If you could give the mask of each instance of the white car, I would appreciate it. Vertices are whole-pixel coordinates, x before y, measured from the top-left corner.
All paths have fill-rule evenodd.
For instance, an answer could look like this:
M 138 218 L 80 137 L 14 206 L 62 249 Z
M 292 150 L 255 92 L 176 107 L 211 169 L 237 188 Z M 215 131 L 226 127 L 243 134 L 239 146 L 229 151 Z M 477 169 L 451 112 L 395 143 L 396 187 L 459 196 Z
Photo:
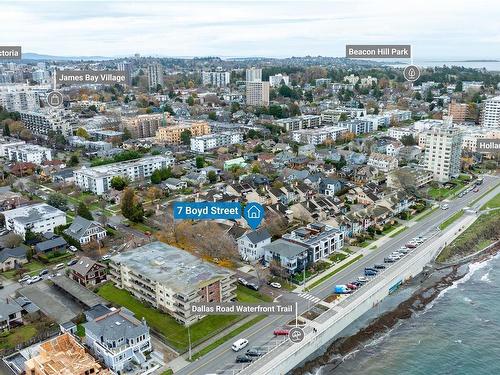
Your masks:
M 31 278 L 27 281 L 27 284 L 31 285 L 32 284 L 38 282 L 42 280 L 42 277 L 38 276 L 35 276 Z
M 70 247 L 69 245 L 69 250 L 72 252 L 77 252 L 77 248 L 75 246 L 71 245 Z
M 369 281 L 369 279 L 367 277 L 363 276 L 359 276 L 357 279 L 358 282 L 365 283 Z
M 21 283 L 29 281 L 31 278 L 31 276 L 27 275 L 24 276 L 17 281 L 20 283 Z
M 443 210 L 447 210 L 449 207 L 449 205 L 447 204 L 442 204 L 440 208 Z
M 112 257 L 109 255 L 105 255 L 101 257 L 101 261 L 106 261 L 110 259 Z
M 277 282 L 271 282 L 273 283 L 268 284 L 272 287 L 277 289 L 281 289 L 281 284 Z

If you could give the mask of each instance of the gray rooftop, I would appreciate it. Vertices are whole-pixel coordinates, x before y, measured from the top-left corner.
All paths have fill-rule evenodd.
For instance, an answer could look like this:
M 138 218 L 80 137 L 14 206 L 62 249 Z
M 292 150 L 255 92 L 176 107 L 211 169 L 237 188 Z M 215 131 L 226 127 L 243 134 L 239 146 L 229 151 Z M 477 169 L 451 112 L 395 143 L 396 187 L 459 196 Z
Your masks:
M 21 311 L 23 309 L 16 303 L 9 304 L 2 301 L 1 303 L 0 301 L 0 321 L 6 320 L 10 314 L 13 314 Z
M 80 216 L 76 216 L 71 225 L 64 232 L 68 235 L 76 240 L 79 240 L 85 233 L 89 228 L 92 224 L 99 226 L 101 225 L 95 221 L 91 221 L 87 219 Z
M 233 272 L 205 261 L 185 251 L 161 242 L 152 242 L 141 247 L 127 251 L 110 258 L 112 262 L 125 265 L 135 271 L 135 272 L 155 281 L 166 285 L 179 292 L 188 292 L 199 288 L 216 280 L 224 278 L 233 275 Z
M 27 248 L 24 246 L 18 246 L 20 247 L 12 248 L 6 248 L 1 251 L 0 252 L 0 263 L 2 263 L 9 258 L 16 258 L 21 259 L 26 257 Z
M 67 245 L 67 242 L 61 237 L 57 237 L 52 239 L 45 241 L 36 244 L 35 249 L 42 252 L 53 249 L 54 248 L 63 246 Z
M 245 235 L 248 239 L 248 240 L 254 244 L 256 244 L 267 239 L 271 237 L 267 229 L 265 228 L 260 228 L 256 230 L 246 233 Z
M 41 203 L 28 206 L 19 207 L 15 209 L 3 212 L 6 217 L 13 218 L 20 223 L 25 224 L 36 222 L 45 218 L 47 218 L 66 214 L 62 211 L 45 203 Z
M 97 337 L 101 337 L 104 342 L 121 338 L 135 338 L 143 334 L 147 334 L 149 330 L 148 326 L 140 322 L 126 311 L 116 310 L 84 324 L 85 330 L 86 332 L 90 332 Z
M 307 251 L 307 247 L 305 246 L 281 239 L 279 239 L 263 247 L 266 251 L 270 251 L 284 257 L 288 258 L 292 258 L 302 253 L 303 252 Z

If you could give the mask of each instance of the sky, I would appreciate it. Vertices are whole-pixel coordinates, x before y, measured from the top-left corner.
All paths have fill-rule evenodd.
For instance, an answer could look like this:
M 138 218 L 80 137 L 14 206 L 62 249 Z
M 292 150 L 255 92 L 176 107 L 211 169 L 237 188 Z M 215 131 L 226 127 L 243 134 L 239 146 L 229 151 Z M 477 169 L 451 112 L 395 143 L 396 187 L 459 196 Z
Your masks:
M 23 53 L 30 52 L 61 56 L 130 56 L 136 53 L 146 56 L 197 56 L 250 57 L 255 56 L 278 57 L 316 55 L 344 57 L 346 44 L 412 44 L 414 59 L 500 59 L 500 2 L 496 0 L 390 0 L 252 1 L 191 1 L 187 0 L 169 1 L 42 1 L 2 1 L 0 3 L 0 45 L 21 45 Z

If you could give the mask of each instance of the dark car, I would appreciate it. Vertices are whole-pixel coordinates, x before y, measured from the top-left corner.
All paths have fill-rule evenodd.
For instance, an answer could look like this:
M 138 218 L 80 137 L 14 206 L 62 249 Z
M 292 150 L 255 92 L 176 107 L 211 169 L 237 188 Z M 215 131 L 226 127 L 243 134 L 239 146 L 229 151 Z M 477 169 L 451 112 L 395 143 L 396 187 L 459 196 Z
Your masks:
M 357 286 L 358 288 L 362 286 L 364 284 L 357 281 L 352 281 L 350 284 Z
M 67 262 L 67 266 L 71 266 L 77 263 L 78 261 L 78 259 L 72 259 L 71 261 Z
M 238 283 L 242 284 L 243 285 L 247 286 L 248 282 L 243 278 L 238 278 Z
M 381 264 L 375 264 L 374 267 L 374 269 L 380 270 L 381 269 L 385 269 L 386 267 L 385 265 Z
M 252 283 L 248 283 L 246 286 L 249 288 L 253 289 L 253 290 L 257 291 L 259 290 L 259 286 L 256 284 Z
M 49 273 L 49 270 L 47 269 L 45 269 L 39 272 L 39 276 L 41 276 L 45 275 Z
M 370 267 L 366 267 L 365 269 L 365 273 L 366 271 L 371 272 L 372 272 L 376 274 L 379 272 L 379 271 L 375 269 Z
M 236 363 L 247 363 L 252 362 L 252 358 L 248 356 L 244 355 L 238 355 L 236 359 Z
M 264 353 L 265 355 L 265 351 L 262 350 L 257 348 L 252 348 L 247 350 L 246 355 L 250 357 L 258 357 L 263 355 Z
M 386 257 L 385 259 L 384 257 L 384 262 L 387 263 L 394 263 L 395 261 L 395 259 Z

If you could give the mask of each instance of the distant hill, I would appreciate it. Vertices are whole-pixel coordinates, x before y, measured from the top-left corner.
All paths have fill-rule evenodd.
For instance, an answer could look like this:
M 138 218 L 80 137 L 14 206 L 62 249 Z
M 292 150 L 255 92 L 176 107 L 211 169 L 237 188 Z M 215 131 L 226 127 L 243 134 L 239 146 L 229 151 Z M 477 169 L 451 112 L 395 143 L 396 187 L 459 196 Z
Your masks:
M 22 53 L 22 60 L 40 60 L 63 61 L 84 61 L 109 60 L 112 58 L 100 56 L 60 56 L 48 55 L 33 53 Z

